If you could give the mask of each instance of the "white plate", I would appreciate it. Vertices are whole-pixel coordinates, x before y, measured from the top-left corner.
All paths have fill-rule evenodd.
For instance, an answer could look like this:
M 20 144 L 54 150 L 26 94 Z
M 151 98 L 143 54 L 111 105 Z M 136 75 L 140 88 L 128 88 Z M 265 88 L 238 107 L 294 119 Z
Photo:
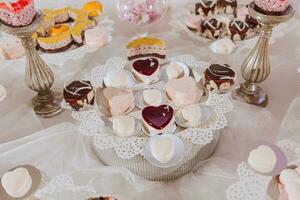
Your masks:
M 198 106 L 201 108 L 201 112 L 202 114 L 201 116 L 201 120 L 200 124 L 196 127 L 199 127 L 207 125 L 212 121 L 213 117 L 213 112 L 214 112 L 212 108 L 208 106 L 200 105 Z M 190 127 L 186 125 L 187 122 L 182 118 L 181 111 L 183 109 L 178 109 L 175 115 L 175 120 L 176 124 L 184 128 L 187 128 Z
M 184 148 L 184 144 L 177 136 L 168 134 L 162 134 L 164 135 L 159 135 L 153 136 L 149 139 L 145 146 L 144 151 L 145 158 L 153 165 L 160 168 L 170 168 L 176 166 L 183 160 L 185 152 Z M 170 161 L 166 163 L 162 163 L 155 159 L 151 152 L 151 142 L 154 140 L 159 139 L 163 139 L 165 138 L 169 138 L 172 140 L 175 145 L 175 152 L 173 157 Z

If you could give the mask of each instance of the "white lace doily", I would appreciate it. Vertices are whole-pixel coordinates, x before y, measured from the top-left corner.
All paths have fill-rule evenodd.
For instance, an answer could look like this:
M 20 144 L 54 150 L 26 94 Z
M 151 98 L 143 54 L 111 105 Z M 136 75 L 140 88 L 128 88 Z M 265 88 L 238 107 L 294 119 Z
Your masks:
M 227 200 L 262 200 L 266 197 L 266 193 L 268 185 L 272 177 L 261 175 L 255 172 L 251 169 L 247 163 L 243 162 L 237 167 L 237 173 L 239 178 L 238 182 L 237 182 L 229 187 L 226 192 L 226 196 Z M 287 157 L 289 165 L 300 164 L 300 144 L 289 140 L 278 141 L 277 145 L 281 147 Z
M 84 135 L 93 137 L 93 145 L 97 150 L 114 149 L 119 157 L 125 159 L 130 159 L 138 155 L 143 155 L 144 151 L 144 146 L 148 138 L 142 137 L 121 138 L 107 133 L 106 128 L 95 110 L 86 111 L 74 112 L 72 114 L 75 119 L 80 121 L 79 131 Z M 204 128 L 189 128 L 175 134 L 186 144 L 207 145 L 213 140 L 214 133 L 218 130 L 222 129 L 227 126 L 227 121 L 225 114 L 233 109 L 233 105 L 230 99 L 229 95 L 225 95 L 211 94 L 206 103 L 214 109 L 215 113 L 215 117 L 214 121 Z M 125 64 L 127 61 L 121 58 L 115 57 L 107 60 L 106 64 L 102 66 L 99 66 L 93 69 L 91 75 L 91 80 L 94 87 L 95 88 L 102 86 L 103 79 L 107 71 L 120 70 Z M 201 74 L 201 73 L 205 68 L 207 63 L 197 61 L 192 55 L 183 55 L 168 59 L 171 61 L 176 61 L 185 63 L 193 70 Z
M 47 184 L 42 188 L 37 191 L 37 192 L 33 195 L 39 199 L 44 200 L 57 200 L 57 196 L 55 195 L 58 195 L 63 192 L 72 195 L 73 199 L 76 197 L 76 199 L 81 200 L 86 199 L 90 197 L 94 197 L 98 195 L 97 194 L 95 190 L 92 186 L 86 185 L 81 185 L 79 186 L 75 185 L 74 181 L 72 177 L 72 176 L 65 174 L 60 174 L 62 175 L 57 175 L 52 178 L 48 184 Z

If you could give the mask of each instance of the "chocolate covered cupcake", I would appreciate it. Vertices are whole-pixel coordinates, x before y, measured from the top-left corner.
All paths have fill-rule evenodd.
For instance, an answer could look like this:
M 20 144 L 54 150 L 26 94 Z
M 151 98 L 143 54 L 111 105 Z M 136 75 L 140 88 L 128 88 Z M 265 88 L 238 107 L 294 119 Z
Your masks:
M 94 93 L 93 88 L 90 82 L 91 81 L 87 81 L 79 80 L 78 81 L 74 81 L 72 82 L 64 88 L 64 92 L 63 93 L 65 101 L 70 107 L 77 111 L 83 108 L 88 105 L 93 105 L 94 103 L 95 91 Z
M 216 12 L 216 0 L 200 0 L 198 4 L 197 2 L 195 5 L 195 13 L 196 15 L 209 16 L 213 16 Z
M 205 20 L 203 21 L 200 26 L 200 34 L 204 37 L 211 39 L 217 39 L 221 37 L 223 32 L 226 25 L 222 22 L 215 18 L 211 18 L 207 20 Z
M 237 9 L 238 5 L 237 4 L 237 0 L 218 0 L 217 3 L 217 7 L 218 11 L 226 14 L 231 14 L 235 16 L 236 18 L 237 14 Z
M 244 40 L 249 35 L 251 30 L 249 25 L 245 22 L 238 19 L 234 19 L 229 23 L 228 32 L 231 37 L 232 40 Z
M 223 93 L 230 89 L 231 87 L 234 83 L 235 76 L 235 72 L 228 66 L 230 65 L 223 64 L 225 65 L 217 64 L 212 64 L 205 70 L 204 74 L 205 80 L 204 84 L 206 88 L 210 91 L 214 91 L 216 92 Z

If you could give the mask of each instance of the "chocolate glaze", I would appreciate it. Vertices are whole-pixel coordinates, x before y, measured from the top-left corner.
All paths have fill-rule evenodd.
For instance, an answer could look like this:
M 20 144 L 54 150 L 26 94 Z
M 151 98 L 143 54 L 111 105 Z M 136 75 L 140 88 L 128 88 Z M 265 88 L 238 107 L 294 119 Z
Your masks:
M 246 15 L 245 22 L 249 25 L 251 29 L 255 29 L 259 27 L 259 22 L 255 19 L 249 15 Z
M 133 63 L 133 68 L 138 72 L 143 75 L 147 76 L 151 76 L 152 74 L 156 72 L 159 67 L 159 63 L 157 59 L 153 58 L 149 58 L 142 60 L 143 59 L 137 60 Z
M 237 0 L 233 0 L 232 2 L 229 2 L 225 0 L 218 0 L 217 3 L 217 7 L 220 9 L 225 9 L 225 11 L 223 12 L 227 13 L 227 6 L 230 6 L 233 10 L 233 14 L 236 18 L 237 14 L 237 9 L 238 5 L 237 4 Z
M 205 85 L 209 85 L 210 83 L 210 81 L 214 81 L 216 84 L 218 88 L 224 83 L 230 83 L 230 85 L 233 85 L 234 83 L 235 72 L 229 67 L 229 65 L 212 64 L 206 69 L 204 73 L 205 75 Z M 223 79 L 225 78 L 223 77 L 229 77 L 227 78 Z
M 224 27 L 224 23 L 220 22 L 220 24 L 217 19 L 213 18 L 212 18 L 208 20 L 212 25 L 215 28 L 213 28 L 205 22 L 204 20 L 200 26 L 200 32 L 203 33 L 207 30 L 209 30 L 214 38 L 217 39 L 220 37 L 220 34 L 216 35 L 215 34 L 216 31 L 218 30 L 222 31 Z
M 241 40 L 244 40 L 248 35 L 250 28 L 250 26 L 244 22 L 239 20 L 235 20 L 235 21 L 230 22 L 229 26 L 229 30 L 231 34 L 231 39 L 233 40 L 235 35 L 239 35 Z M 237 25 L 243 30 L 239 30 L 238 27 L 235 26 Z M 236 23 L 233 23 L 234 22 Z
M 286 10 L 278 12 L 275 12 L 267 11 L 261 8 L 255 4 L 254 5 L 254 9 L 259 12 L 266 15 L 277 16 L 287 15 L 290 11 L 291 13 L 292 6 L 289 6 Z
M 140 54 L 133 56 L 128 57 L 128 60 L 131 60 L 129 61 L 134 60 L 139 58 L 148 57 L 155 57 L 161 59 L 165 59 L 166 57 L 166 55 L 162 55 L 155 53 L 149 53 L 147 54 Z
M 216 9 L 216 3 L 213 1 L 205 1 L 203 0 L 203 2 L 207 7 L 204 6 L 200 3 L 196 3 L 195 6 L 195 11 L 196 15 L 197 15 L 201 14 L 199 13 L 199 9 L 201 9 L 206 17 L 210 11 L 214 14 Z
M 88 99 L 88 95 L 92 90 L 93 92 L 93 88 L 90 82 L 91 81 L 74 81 L 67 85 L 63 93 L 65 101 L 74 109 L 78 111 L 80 109 L 84 106 L 80 104 L 79 105 L 78 101 L 86 101 L 87 103 L 88 104 L 93 105 L 94 103 L 94 97 L 90 100 Z M 84 89 L 77 91 L 76 95 L 69 92 L 75 92 L 75 91 L 80 88 L 84 88 Z M 89 87 L 90 88 L 85 88 L 87 87 Z

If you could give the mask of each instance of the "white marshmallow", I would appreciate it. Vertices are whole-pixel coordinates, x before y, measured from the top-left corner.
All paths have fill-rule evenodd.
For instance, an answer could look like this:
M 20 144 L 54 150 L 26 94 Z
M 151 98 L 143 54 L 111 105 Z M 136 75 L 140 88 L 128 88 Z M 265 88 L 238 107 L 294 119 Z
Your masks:
M 110 39 L 109 38 L 109 34 L 107 33 L 108 32 L 102 29 L 104 28 L 96 27 L 95 28 L 86 30 L 84 34 L 85 34 L 85 41 L 88 46 L 98 47 L 96 48 L 98 48 L 103 46 L 109 43 Z
M 255 170 L 260 173 L 270 173 L 273 171 L 277 161 L 276 155 L 274 151 L 268 146 L 264 145 L 262 145 L 252 151 L 251 150 L 248 160 L 248 164 Z
M 18 198 L 25 196 L 31 188 L 32 186 L 32 179 L 27 169 L 22 167 L 21 167 L 11 171 L 5 173 L 1 179 L 1 183 L 3 187 L 7 194 L 11 196 L 11 197 Z
M 181 77 L 184 75 L 184 71 L 182 67 L 183 66 L 179 66 L 181 65 L 175 62 L 173 62 L 169 64 L 166 68 L 166 73 L 168 77 L 168 79 L 180 78 Z
M 110 73 L 106 76 L 104 81 L 105 81 L 106 86 L 109 87 L 124 88 L 129 86 L 129 78 L 127 73 L 125 72 L 127 71 L 117 71 L 119 72 Z
M 151 153 L 156 160 L 162 163 L 168 163 L 174 157 L 175 153 L 175 145 L 173 141 L 169 138 L 166 138 L 162 139 L 156 139 L 152 141 L 150 145 L 151 151 Z
M 290 182 L 293 182 L 295 178 L 299 177 L 299 175 L 295 170 L 291 169 L 286 169 L 282 171 L 279 177 L 280 182 L 284 184 L 286 184 Z
M 189 126 L 198 126 L 200 124 L 201 120 L 201 115 L 202 115 L 200 106 L 198 105 L 189 105 L 184 107 L 181 112 L 182 112 L 182 117 L 187 121 Z
M 132 136 L 135 131 L 135 119 L 133 117 L 127 116 L 118 116 L 113 119 L 113 129 L 116 135 L 120 137 L 128 137 Z
M 144 101 L 147 105 L 154 106 L 159 106 L 162 102 L 162 94 L 159 90 L 153 89 L 148 89 L 143 91 L 143 97 Z
M 233 42 L 231 39 L 227 38 L 225 38 L 217 40 L 210 45 L 210 49 L 215 53 L 220 54 L 229 54 L 233 52 L 236 48 L 236 44 L 234 43 Z

